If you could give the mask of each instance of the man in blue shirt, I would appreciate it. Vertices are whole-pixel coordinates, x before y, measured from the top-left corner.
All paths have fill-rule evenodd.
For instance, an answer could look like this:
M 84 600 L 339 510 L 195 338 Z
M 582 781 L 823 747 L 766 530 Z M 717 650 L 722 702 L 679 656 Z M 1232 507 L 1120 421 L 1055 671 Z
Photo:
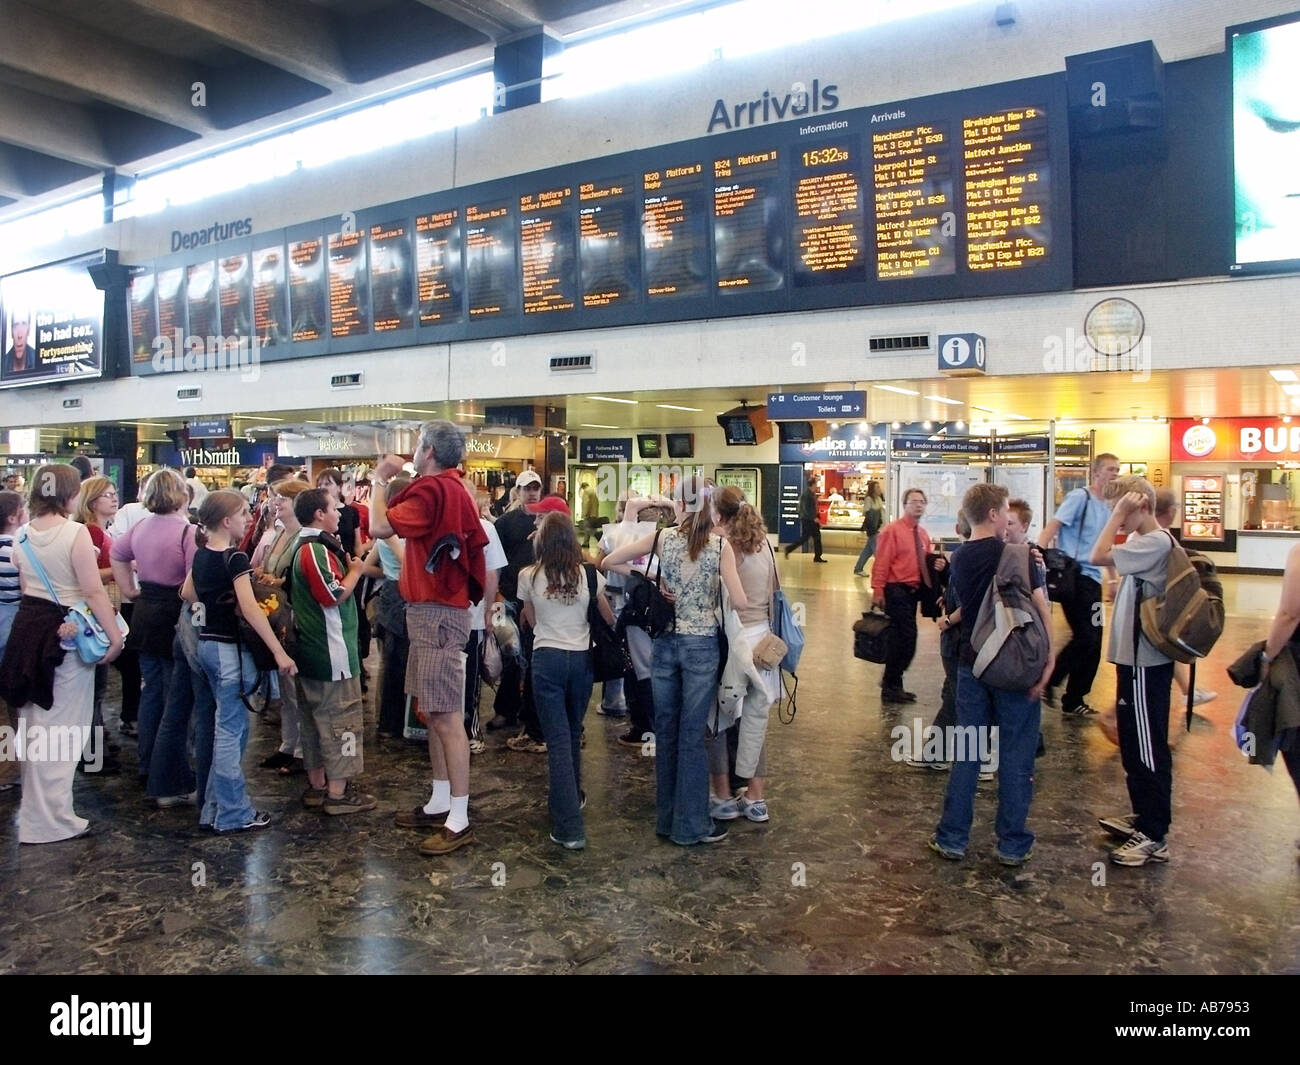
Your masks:
M 1044 549 L 1053 543 L 1081 565 L 1074 597 L 1062 605 L 1073 636 L 1057 656 L 1055 668 L 1044 694 L 1044 700 L 1050 704 L 1055 700 L 1055 689 L 1068 678 L 1060 706 L 1065 714 L 1084 716 L 1097 712 L 1085 702 L 1099 667 L 1102 643 L 1102 569 L 1090 561 L 1093 545 L 1111 517 L 1110 507 L 1106 500 L 1107 486 L 1119 475 L 1119 460 L 1114 454 L 1102 453 L 1091 462 L 1091 487 L 1070 492 L 1040 534 L 1038 545 Z

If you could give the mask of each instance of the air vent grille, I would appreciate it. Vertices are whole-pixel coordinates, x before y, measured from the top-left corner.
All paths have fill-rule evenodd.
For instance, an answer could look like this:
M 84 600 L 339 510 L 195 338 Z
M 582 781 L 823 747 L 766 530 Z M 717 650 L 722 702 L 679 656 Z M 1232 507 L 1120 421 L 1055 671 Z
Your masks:
M 176 393 L 176 397 L 178 401 L 199 401 L 202 397 L 202 391 L 200 386 L 194 386 L 193 387 L 179 388 Z
M 584 354 L 550 356 L 549 364 L 551 373 L 571 373 L 575 372 L 594 373 L 595 369 L 593 352 Z
M 363 387 L 363 372 L 350 373 L 332 375 L 330 379 L 330 387 L 333 389 L 353 389 Z
M 883 336 L 873 336 L 869 338 L 869 349 L 871 353 L 889 353 L 927 351 L 931 349 L 931 338 L 929 333 L 919 333 Z

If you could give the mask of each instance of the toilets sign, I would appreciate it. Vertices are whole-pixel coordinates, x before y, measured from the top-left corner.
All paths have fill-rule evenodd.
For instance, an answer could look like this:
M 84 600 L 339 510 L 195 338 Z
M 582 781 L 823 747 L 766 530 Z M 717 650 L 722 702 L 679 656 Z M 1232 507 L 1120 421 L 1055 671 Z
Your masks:
M 770 420 L 837 420 L 860 419 L 866 409 L 866 391 L 859 391 L 769 393 L 767 399 L 767 415 Z

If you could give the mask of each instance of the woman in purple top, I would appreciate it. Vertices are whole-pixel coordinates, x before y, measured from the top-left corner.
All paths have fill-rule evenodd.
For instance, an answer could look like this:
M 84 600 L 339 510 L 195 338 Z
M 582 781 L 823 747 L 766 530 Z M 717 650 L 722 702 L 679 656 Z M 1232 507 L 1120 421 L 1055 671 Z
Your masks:
M 151 757 L 173 669 L 173 641 L 182 603 L 179 593 L 192 564 L 196 548 L 194 529 L 187 517 L 188 489 L 178 471 L 164 467 L 151 475 L 140 498 L 149 515 L 113 542 L 110 557 L 115 578 L 124 600 L 136 603 L 127 648 L 138 652 L 144 686 L 141 694 L 138 723 L 138 764 L 141 777 L 148 778 Z

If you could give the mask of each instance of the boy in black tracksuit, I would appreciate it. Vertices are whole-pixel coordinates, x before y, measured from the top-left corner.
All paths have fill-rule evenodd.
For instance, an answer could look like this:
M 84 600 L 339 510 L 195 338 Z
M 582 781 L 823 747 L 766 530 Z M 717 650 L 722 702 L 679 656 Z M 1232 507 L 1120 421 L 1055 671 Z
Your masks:
M 1165 838 L 1171 818 L 1172 758 L 1167 739 L 1173 664 L 1142 635 L 1137 615 L 1139 589 L 1143 600 L 1163 594 L 1172 539 L 1154 520 L 1155 494 L 1151 485 L 1141 477 L 1122 477 L 1111 486 L 1117 498 L 1110 518 L 1093 548 L 1090 561 L 1095 565 L 1113 566 L 1122 577 L 1115 601 L 1108 656 L 1117 669 L 1117 722 L 1120 746 L 1133 813 L 1099 820 L 1105 831 L 1126 841 L 1110 855 L 1115 864 L 1137 866 L 1170 860 Z M 1119 532 L 1128 533 L 1124 544 L 1112 543 Z

